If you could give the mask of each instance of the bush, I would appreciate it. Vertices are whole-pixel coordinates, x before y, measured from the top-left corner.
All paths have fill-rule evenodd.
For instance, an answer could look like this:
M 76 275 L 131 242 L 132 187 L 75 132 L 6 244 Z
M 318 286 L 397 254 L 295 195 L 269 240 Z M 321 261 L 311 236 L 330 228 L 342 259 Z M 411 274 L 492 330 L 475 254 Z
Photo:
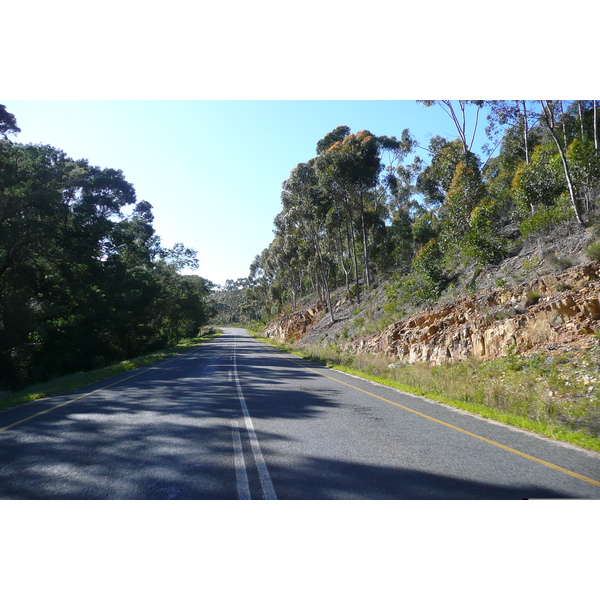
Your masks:
M 589 245 L 586 249 L 586 253 L 590 260 L 600 261 L 600 240 L 597 240 Z
M 506 240 L 497 235 L 497 225 L 499 213 L 499 206 L 496 202 L 485 199 L 471 212 L 470 219 L 470 230 L 466 233 L 464 253 L 474 259 L 479 266 L 484 266 L 490 263 L 494 263 L 503 258 L 506 253 Z
M 574 212 L 568 195 L 563 194 L 553 206 L 541 206 L 537 208 L 533 214 L 523 219 L 519 226 L 524 239 L 533 235 L 540 234 L 548 234 L 558 224 L 568 221 L 573 218 Z
M 512 185 L 511 193 L 517 207 L 522 214 L 528 214 L 532 208 L 536 208 L 552 206 L 557 199 L 567 190 L 560 160 L 553 147 L 540 145 L 533 152 L 530 163 L 520 165 L 515 174 Z
M 400 300 L 414 304 L 425 302 L 431 302 L 436 301 L 449 282 L 448 278 L 441 266 L 442 254 L 436 239 L 432 239 L 420 249 L 412 263 L 412 270 L 410 274 L 402 278 L 399 285 L 400 291 Z
M 526 306 L 530 306 L 534 305 L 538 303 L 542 296 L 542 294 L 537 290 L 529 290 L 526 295 Z
M 547 264 L 554 268 L 563 270 L 572 267 L 574 263 L 573 260 L 567 257 L 561 257 L 557 256 L 555 252 L 550 252 L 545 256 L 545 260 Z

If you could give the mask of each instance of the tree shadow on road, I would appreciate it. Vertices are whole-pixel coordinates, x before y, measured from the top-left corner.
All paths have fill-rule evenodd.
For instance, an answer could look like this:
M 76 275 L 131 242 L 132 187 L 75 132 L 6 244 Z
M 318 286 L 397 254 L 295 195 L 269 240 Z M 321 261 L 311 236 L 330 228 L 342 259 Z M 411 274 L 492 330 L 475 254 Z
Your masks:
M 383 467 L 356 461 L 299 456 L 292 463 L 284 461 L 274 448 L 284 447 L 287 436 L 270 432 L 265 424 L 272 420 L 312 420 L 343 405 L 343 394 L 329 389 L 327 397 L 319 392 L 326 380 L 249 338 L 240 341 L 226 333 L 218 347 L 205 346 L 196 352 L 80 390 L 3 413 L 0 427 L 37 414 L 38 416 L 0 433 L 0 499 L 237 499 L 232 427 L 243 418 L 236 378 L 240 383 L 279 499 L 480 499 L 559 498 L 553 490 L 533 487 L 491 485 L 414 469 Z M 255 466 L 246 442 L 250 482 L 256 482 Z M 254 485 L 252 498 L 260 498 L 259 487 Z M 235 343 L 236 367 L 230 352 Z M 99 391 L 84 397 L 79 396 L 95 389 Z

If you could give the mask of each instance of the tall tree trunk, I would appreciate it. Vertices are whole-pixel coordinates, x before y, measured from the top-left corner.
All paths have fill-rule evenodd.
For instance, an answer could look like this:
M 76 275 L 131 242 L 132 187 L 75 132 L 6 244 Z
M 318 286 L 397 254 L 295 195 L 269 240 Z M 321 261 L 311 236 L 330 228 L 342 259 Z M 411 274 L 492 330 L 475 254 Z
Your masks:
M 332 304 L 331 301 L 331 294 L 329 284 L 329 269 L 327 268 L 325 259 L 321 250 L 318 233 L 314 231 L 311 236 L 319 264 L 318 270 L 325 301 L 330 317 L 331 325 L 335 322 Z
M 337 240 L 339 247 L 339 259 L 343 269 L 345 277 L 345 285 L 348 295 L 349 300 L 351 295 L 350 288 L 350 277 L 351 265 L 350 268 L 346 265 L 346 261 L 344 259 L 344 240 L 340 228 L 336 228 L 337 234 Z M 347 224 L 346 225 L 346 243 L 348 247 L 348 258 L 350 258 L 350 253 L 348 241 Z
M 347 198 L 343 198 L 344 211 L 347 215 L 346 226 L 346 230 L 350 254 L 354 267 L 354 275 L 356 291 L 356 296 L 357 304 L 361 302 L 360 284 L 359 275 L 358 260 L 356 250 L 356 241 L 354 229 L 353 215 Z M 348 238 L 348 232 L 349 231 L 350 235 Z
M 529 142 L 528 137 L 529 133 L 528 120 L 527 108 L 525 99 L 523 102 L 523 118 L 524 140 L 524 145 L 526 164 L 530 164 L 529 146 Z
M 561 126 L 563 137 L 564 145 L 564 149 L 568 148 L 569 143 L 568 142 L 566 127 L 566 123 L 564 118 L 562 118 L 561 121 Z M 560 112 L 561 117 L 564 117 L 564 112 L 563 105 L 562 101 L 558 101 L 558 105 Z
M 549 103 L 549 101 L 539 101 L 543 110 L 543 118 L 557 147 L 563 166 L 567 185 L 577 221 L 583 227 L 587 226 L 581 213 L 581 210 L 576 196 L 574 184 L 571 176 L 565 149 L 562 146 L 555 131 L 556 124 L 552 107 Z
M 597 114 L 598 110 L 597 105 L 597 100 L 593 100 L 594 121 L 593 119 L 594 125 L 594 147 L 597 155 L 599 150 L 598 133 Z
M 363 246 L 364 262 L 365 282 L 367 287 L 371 288 L 370 262 L 369 258 L 368 239 L 368 234 L 365 221 L 364 214 L 364 210 L 361 206 L 361 231 Z
M 579 100 L 577 102 L 580 122 L 581 138 L 582 142 L 585 141 L 584 120 L 584 112 L 582 102 L 583 101 Z
M 296 311 L 297 303 L 297 291 L 295 283 L 293 283 L 292 288 L 292 302 L 293 308 L 291 309 L 295 312 Z

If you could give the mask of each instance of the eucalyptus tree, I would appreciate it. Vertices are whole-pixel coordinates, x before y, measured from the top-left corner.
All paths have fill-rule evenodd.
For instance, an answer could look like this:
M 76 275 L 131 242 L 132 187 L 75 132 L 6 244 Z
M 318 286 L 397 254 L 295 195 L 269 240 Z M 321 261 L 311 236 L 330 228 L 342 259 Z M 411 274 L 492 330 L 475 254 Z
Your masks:
M 211 322 L 218 324 L 238 324 L 246 320 L 245 316 L 246 312 L 244 308 L 247 304 L 248 299 L 247 296 L 248 289 L 252 287 L 252 282 L 247 278 L 239 278 L 235 280 L 231 279 L 226 280 L 224 285 L 215 285 L 206 301 L 211 314 Z
M 297 229 L 289 228 L 276 235 L 268 248 L 268 253 L 265 257 L 261 256 L 264 271 L 271 274 L 272 280 L 276 280 L 276 285 L 279 289 L 278 298 L 283 299 L 284 296 L 292 301 L 292 310 L 296 310 L 297 302 L 303 288 L 303 280 L 306 273 L 306 263 L 305 256 L 307 252 L 306 243 L 298 233 Z
M 434 136 L 429 143 L 428 150 L 431 157 L 430 162 L 417 176 L 416 187 L 417 192 L 421 195 L 426 207 L 430 209 L 435 209 L 443 204 L 446 193 L 450 186 L 457 165 L 461 158 L 461 151 L 457 142 L 449 142 L 441 136 Z
M 242 312 L 252 320 L 258 321 L 263 320 L 269 320 L 275 313 L 280 311 L 283 305 L 288 299 L 288 274 L 291 267 L 283 261 L 280 253 L 281 238 L 277 235 L 269 246 L 263 250 L 261 254 L 256 256 L 250 267 L 250 272 L 248 278 L 248 286 L 245 291 L 245 303 L 242 307 Z
M 407 210 L 418 208 L 418 204 L 414 199 L 416 178 L 424 167 L 423 161 L 419 156 L 415 156 L 411 164 L 405 165 L 404 160 L 417 148 L 417 141 L 410 134 L 409 129 L 404 129 L 399 141 L 396 137 L 382 136 L 378 137 L 385 173 L 382 178 L 382 184 L 390 196 L 390 208 L 392 212 L 400 208 Z
M 315 167 L 315 158 L 305 163 L 300 163 L 290 174 L 289 178 L 284 182 L 281 197 L 283 208 L 278 218 L 279 226 L 283 232 L 296 232 L 310 243 L 314 255 L 317 280 L 332 323 L 334 318 L 331 296 L 330 278 L 333 268 L 333 252 L 332 241 L 325 231 L 325 223 L 327 214 L 331 207 L 331 200 L 323 193 Z
M 377 138 L 365 129 L 355 134 L 350 134 L 334 144 L 325 152 L 319 156 L 316 163 L 321 183 L 328 193 L 339 199 L 347 214 L 359 233 L 362 243 L 364 279 L 367 286 L 371 286 L 372 280 L 369 256 L 369 221 L 368 212 L 374 212 L 376 197 L 375 192 L 382 169 L 380 154 L 380 145 Z
M 430 150 L 434 151 L 432 165 L 429 175 L 436 170 L 433 166 L 437 153 L 440 152 L 440 159 L 437 167 L 442 167 L 445 177 L 442 186 L 444 190 L 444 202 L 452 186 L 447 184 L 454 181 L 456 177 L 461 181 L 468 171 L 469 186 L 463 189 L 461 202 L 465 204 L 463 212 L 467 212 L 470 206 L 477 202 L 477 198 L 469 196 L 470 191 L 478 190 L 481 183 L 481 166 L 480 161 L 473 151 L 476 136 L 480 121 L 480 115 L 487 103 L 482 100 L 426 100 L 418 101 L 426 106 L 438 105 L 450 117 L 456 128 L 458 135 L 457 141 L 448 143 L 443 138 L 435 140 L 435 146 L 430 145 Z M 425 176 L 421 184 L 425 188 L 433 186 L 435 190 L 435 181 L 431 182 Z M 453 200 L 457 202 L 456 191 L 456 186 L 454 186 Z M 468 118 L 472 118 L 472 123 L 468 123 Z M 460 164 L 461 173 L 457 173 Z M 441 200 L 439 194 L 436 199 Z M 475 182 L 473 178 L 480 180 Z
M 418 102 L 428 107 L 436 105 L 440 107 L 452 120 L 456 128 L 463 152 L 465 156 L 472 151 L 479 123 L 479 119 L 481 111 L 484 107 L 486 101 L 480 100 L 460 100 L 456 101 L 448 100 L 423 100 Z M 475 108 L 472 125 L 467 124 L 469 108 Z
M 568 142 L 565 129 L 565 120 L 560 118 L 562 111 L 562 104 L 560 101 L 538 100 L 542 108 L 541 116 L 541 120 L 546 126 L 550 134 L 556 145 L 562 164 L 569 195 L 576 219 L 580 226 L 585 227 L 586 225 L 583 216 L 583 212 L 579 202 L 567 155 L 567 150 Z M 562 125 L 563 129 L 562 134 L 562 140 L 557 128 Z
M 460 164 L 480 174 L 480 162 L 478 157 L 473 153 L 469 151 L 465 154 L 462 144 L 459 140 L 450 141 L 440 136 L 434 136 L 430 141 L 428 150 L 431 156 L 430 163 L 417 175 L 415 189 L 421 195 L 427 209 L 436 211 L 445 203 L 448 192 L 452 185 L 458 167 Z
M 335 144 L 342 141 L 351 133 L 351 129 L 345 125 L 340 125 L 330 132 L 317 142 L 316 151 L 317 156 L 319 156 L 330 149 Z
M 352 292 L 351 287 L 354 281 L 356 297 L 360 300 L 360 290 L 358 280 L 358 275 L 359 271 L 357 254 L 355 233 L 351 218 L 347 213 L 347 209 L 337 196 L 332 196 L 333 202 L 332 208 L 327 213 L 325 225 L 327 234 L 332 242 L 336 263 L 344 275 L 344 283 L 349 298 L 352 297 Z
M 525 162 L 529 164 L 532 144 L 531 135 L 532 127 L 538 122 L 538 116 L 537 111 L 533 103 L 527 100 L 499 100 L 488 102 L 490 111 L 487 117 L 488 123 L 486 130 L 487 135 L 492 139 L 503 134 L 506 128 L 514 129 L 520 132 L 522 143 L 521 147 L 523 152 Z
M 356 234 L 351 203 L 348 196 L 335 187 L 329 167 L 331 157 L 323 154 L 339 141 L 329 144 L 335 132 L 349 134 L 349 129 L 342 125 L 329 134 L 317 145 L 317 149 L 322 148 L 315 163 L 321 186 L 331 202 L 331 206 L 325 217 L 325 229 L 334 246 L 336 259 L 344 273 L 346 287 L 350 295 L 350 281 L 354 280 L 355 293 L 358 301 L 360 301 L 359 260 L 357 251 Z M 328 143 L 321 143 L 326 139 Z

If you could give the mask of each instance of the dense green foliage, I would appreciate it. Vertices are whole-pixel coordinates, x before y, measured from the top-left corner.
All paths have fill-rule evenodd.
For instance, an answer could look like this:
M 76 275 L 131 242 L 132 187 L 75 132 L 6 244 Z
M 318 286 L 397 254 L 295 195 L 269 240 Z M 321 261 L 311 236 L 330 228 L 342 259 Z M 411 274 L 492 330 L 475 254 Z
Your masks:
M 282 209 L 275 219 L 275 239 L 253 262 L 248 279 L 237 281 L 236 290 L 237 320 L 267 320 L 286 307 L 294 308 L 301 294 L 317 293 L 334 321 L 331 291 L 343 287 L 349 297 L 358 302 L 365 290 L 381 281 L 391 281 L 388 298 L 416 303 L 435 301 L 462 269 L 498 263 L 528 237 L 546 234 L 559 224 L 568 221 L 585 228 L 596 217 L 600 192 L 600 163 L 597 101 L 423 101 L 423 105 L 447 112 L 458 134 L 454 141 L 434 135 L 425 150 L 405 128 L 399 139 L 363 131 L 352 133 L 347 126 L 339 126 L 316 143 L 316 157 L 296 166 L 283 184 L 281 197 Z M 482 158 L 473 152 L 473 139 L 485 113 L 491 151 L 484 146 Z M 222 315 L 233 312 L 222 293 Z
M 179 244 L 168 250 L 162 247 L 153 227 L 152 207 L 148 202 L 136 200 L 135 190 L 119 170 L 92 166 L 85 160 L 72 160 L 61 150 L 45 145 L 21 145 L 8 140 L 8 135 L 19 133 L 15 117 L 0 106 L 0 191 L 0 389 L 12 389 L 76 371 L 95 368 L 177 343 L 183 337 L 195 336 L 207 319 L 206 299 L 212 284 L 196 275 L 180 275 L 181 269 L 197 267 L 196 252 Z

